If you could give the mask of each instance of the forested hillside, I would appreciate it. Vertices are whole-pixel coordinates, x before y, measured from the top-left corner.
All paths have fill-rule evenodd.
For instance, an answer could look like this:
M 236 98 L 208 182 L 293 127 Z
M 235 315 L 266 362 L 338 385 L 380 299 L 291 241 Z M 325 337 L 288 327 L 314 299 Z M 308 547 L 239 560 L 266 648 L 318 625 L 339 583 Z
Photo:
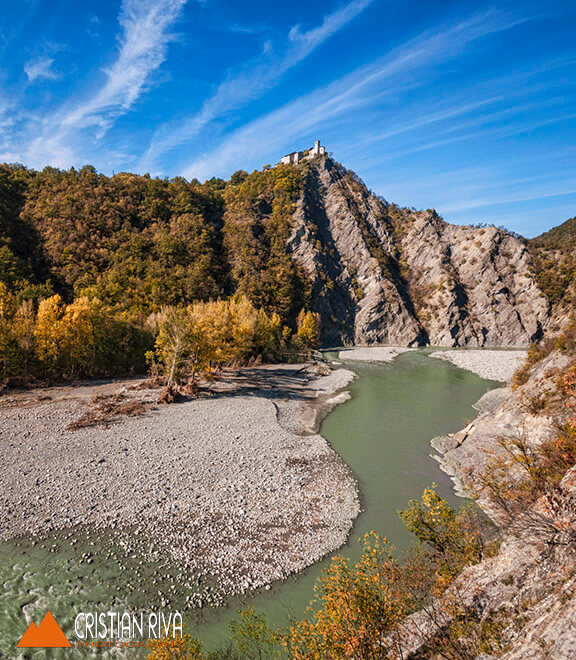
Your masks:
M 192 351 L 200 365 L 209 369 L 228 360 L 260 356 L 276 360 L 318 341 L 316 317 L 305 312 L 310 299 L 308 283 L 299 265 L 291 259 L 285 247 L 294 205 L 300 190 L 300 174 L 293 168 L 279 168 L 249 175 L 240 171 L 227 182 L 215 178 L 202 184 L 178 178 L 169 181 L 123 173 L 108 178 L 87 165 L 81 170 L 60 171 L 49 167 L 38 173 L 19 166 L 0 165 L 0 366 L 3 379 L 36 378 L 72 378 L 124 374 L 147 369 L 145 357 L 157 368 L 157 357 L 167 360 L 166 345 L 174 331 L 183 333 L 177 362 L 187 361 Z M 181 317 L 173 314 L 172 308 L 184 309 L 195 303 L 228 299 L 236 294 L 236 305 L 197 306 Z M 192 350 L 190 320 L 193 316 L 205 339 L 211 337 L 214 345 L 198 350 L 198 337 Z M 179 328 L 167 328 L 178 321 Z
M 122 173 L 110 178 L 98 174 L 90 167 L 66 172 L 50 168 L 37 172 L 3 165 L 0 169 L 1 256 L 0 277 L 20 297 L 40 297 L 48 293 L 59 293 L 68 301 L 81 294 L 96 296 L 123 310 L 151 312 L 166 304 L 177 304 L 226 295 L 230 290 L 228 267 L 222 244 L 222 182 L 209 182 L 204 185 L 179 179 L 168 181 Z
M 530 242 L 495 227 L 459 227 L 446 223 L 432 210 L 418 212 L 391 204 L 370 192 L 355 174 L 323 155 L 296 165 L 283 165 L 249 173 L 239 170 L 227 181 L 168 180 L 122 173 L 107 178 L 89 166 L 64 172 L 47 166 L 41 173 L 16 165 L 0 165 L 0 376 L 4 379 L 115 375 L 147 369 L 147 365 L 173 360 L 173 371 L 186 371 L 183 365 L 199 352 L 191 343 L 201 325 L 205 336 L 231 349 L 210 351 L 204 346 L 210 369 L 231 359 L 284 359 L 316 344 L 375 343 L 456 345 L 526 345 L 542 337 L 556 308 L 566 314 L 574 297 L 574 219 Z M 197 303 L 235 298 L 236 304 L 217 311 Z M 166 353 L 168 345 L 179 346 L 176 359 Z M 190 309 L 183 316 L 171 313 L 175 309 Z M 245 324 L 252 328 L 246 340 Z
M 571 309 L 576 301 L 576 217 L 573 217 L 562 224 L 545 233 L 529 241 L 529 247 L 534 256 L 535 276 L 540 286 L 552 303 L 567 309 Z
M 226 187 L 223 194 L 225 203 L 224 224 L 224 241 L 228 256 L 235 290 L 246 295 L 258 307 L 270 312 L 276 312 L 286 321 L 294 319 L 301 309 L 310 305 L 311 297 L 310 283 L 302 267 L 292 258 L 287 249 L 288 240 L 291 234 L 296 203 L 301 194 L 304 178 L 302 169 L 284 166 L 250 174 L 237 173 Z

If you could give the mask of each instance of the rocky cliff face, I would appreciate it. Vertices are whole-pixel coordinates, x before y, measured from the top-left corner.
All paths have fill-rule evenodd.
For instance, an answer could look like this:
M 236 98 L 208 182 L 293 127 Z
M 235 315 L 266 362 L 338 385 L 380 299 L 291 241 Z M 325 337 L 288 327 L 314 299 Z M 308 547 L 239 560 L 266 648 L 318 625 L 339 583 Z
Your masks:
M 524 242 L 502 230 L 493 227 L 479 228 L 456 226 L 446 223 L 432 211 L 414 212 L 388 204 L 371 193 L 355 175 L 327 158 L 317 157 L 307 165 L 304 186 L 295 214 L 288 249 L 304 269 L 313 284 L 313 307 L 322 317 L 325 342 L 329 344 L 352 343 L 363 344 L 384 343 L 408 345 L 479 346 L 511 346 L 527 345 L 541 336 L 549 318 L 549 303 L 531 274 L 532 260 Z
M 515 390 L 509 387 L 491 391 L 478 402 L 479 416 L 461 432 L 432 440 L 433 447 L 442 455 L 440 462 L 443 469 L 450 474 L 460 489 L 464 486 L 474 494 L 481 507 L 499 524 L 502 544 L 495 556 L 465 570 L 455 585 L 460 601 L 475 610 L 481 622 L 502 616 L 501 651 L 497 656 L 507 660 L 548 659 L 566 659 L 576 657 L 576 572 L 576 466 L 568 470 L 554 488 L 547 491 L 531 504 L 529 500 L 511 510 L 484 484 L 488 466 L 500 457 L 507 457 L 520 438 L 530 457 L 544 443 L 555 437 L 568 415 L 566 404 L 559 391 L 559 376 L 576 366 L 573 353 L 556 350 L 534 367 L 526 383 Z M 438 625 L 431 625 L 431 612 L 420 612 L 409 621 L 407 640 L 412 653 L 405 657 L 421 658 L 422 640 L 438 635 Z M 512 483 L 526 475 L 511 471 L 504 478 Z M 443 611 L 439 600 L 431 606 L 433 611 Z M 449 624 L 449 616 L 441 624 Z
M 502 520 L 502 514 L 494 505 L 490 495 L 482 487 L 487 466 L 497 457 L 505 454 L 501 441 L 506 440 L 508 444 L 521 439 L 533 450 L 557 434 L 564 407 L 558 404 L 558 392 L 557 381 L 558 375 L 568 369 L 573 361 L 573 356 L 555 351 L 534 368 L 528 382 L 516 390 L 506 387 L 490 391 L 474 405 L 479 412 L 478 417 L 458 433 L 432 439 L 432 445 L 442 456 L 438 459 L 443 470 L 451 476 L 458 491 L 472 490 L 484 510 L 488 511 L 494 520 Z M 542 410 L 537 403 L 546 401 L 550 404 Z

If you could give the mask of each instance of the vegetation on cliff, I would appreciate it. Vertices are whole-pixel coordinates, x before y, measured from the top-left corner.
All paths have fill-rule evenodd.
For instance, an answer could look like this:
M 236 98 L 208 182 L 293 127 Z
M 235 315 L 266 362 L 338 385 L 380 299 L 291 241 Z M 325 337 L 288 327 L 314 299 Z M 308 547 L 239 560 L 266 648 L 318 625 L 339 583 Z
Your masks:
M 301 309 L 310 306 L 310 284 L 298 263 L 292 259 L 286 248 L 291 229 L 292 219 L 302 187 L 302 170 L 291 166 L 279 166 L 249 175 L 237 184 L 228 186 L 224 192 L 225 209 L 224 216 L 224 240 L 230 263 L 232 280 L 237 291 L 247 296 L 254 305 L 268 313 L 277 313 L 284 322 L 295 319 Z
M 545 233 L 527 242 L 533 255 L 535 276 L 542 290 L 553 304 L 565 306 L 573 306 L 576 301 L 576 216 Z
M 514 376 L 513 387 L 521 393 L 535 369 L 549 356 L 554 353 L 564 354 L 571 361 L 563 370 L 554 370 L 549 375 L 552 385 L 551 389 L 527 396 L 526 405 L 528 412 L 535 417 L 544 415 L 554 420 L 555 433 L 535 446 L 521 431 L 513 436 L 500 438 L 502 452 L 491 461 L 484 476 L 482 487 L 488 491 L 491 499 L 504 514 L 505 519 L 512 520 L 529 505 L 542 498 L 553 509 L 552 503 L 556 497 L 558 486 L 565 475 L 576 463 L 576 324 L 572 323 L 563 333 L 531 347 L 525 364 Z M 552 519 L 551 528 L 553 534 L 555 523 Z

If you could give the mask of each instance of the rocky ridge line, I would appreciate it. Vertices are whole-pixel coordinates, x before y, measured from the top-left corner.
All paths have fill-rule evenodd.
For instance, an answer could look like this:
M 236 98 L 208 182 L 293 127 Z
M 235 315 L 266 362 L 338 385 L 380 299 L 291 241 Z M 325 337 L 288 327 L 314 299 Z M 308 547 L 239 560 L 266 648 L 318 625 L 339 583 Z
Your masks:
M 294 214 L 292 231 L 287 248 L 312 282 L 312 306 L 322 317 L 325 344 L 376 344 L 462 346 L 526 346 L 541 337 L 550 318 L 550 305 L 532 275 L 532 260 L 524 241 L 496 227 L 455 226 L 445 222 L 433 211 L 411 211 L 390 205 L 370 192 L 356 176 L 330 159 L 318 157 L 307 164 L 303 189 Z

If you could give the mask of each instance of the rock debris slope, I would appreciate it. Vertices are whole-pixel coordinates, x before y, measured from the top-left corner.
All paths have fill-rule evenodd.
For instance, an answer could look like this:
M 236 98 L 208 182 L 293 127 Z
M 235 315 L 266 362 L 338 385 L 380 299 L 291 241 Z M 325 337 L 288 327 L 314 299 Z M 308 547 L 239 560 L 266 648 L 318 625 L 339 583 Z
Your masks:
M 527 496 L 515 507 L 511 507 L 486 484 L 486 477 L 495 461 L 508 457 L 520 438 L 531 457 L 546 442 L 556 437 L 570 413 L 559 393 L 559 376 L 574 367 L 574 356 L 556 349 L 532 369 L 526 383 L 515 389 L 508 387 L 490 391 L 476 405 L 480 416 L 458 433 L 433 439 L 432 445 L 441 455 L 441 468 L 450 475 L 459 489 L 472 492 L 480 505 L 500 527 L 501 547 L 496 555 L 466 569 L 455 584 L 462 602 L 473 608 L 480 621 L 486 621 L 495 616 L 504 616 L 501 643 L 503 660 L 568 660 L 576 657 L 575 625 L 576 621 L 576 552 L 574 532 L 576 519 L 576 466 L 569 469 L 554 488 L 531 502 Z M 414 641 L 406 658 L 422 658 L 423 641 L 438 635 L 438 627 L 430 624 L 430 612 L 414 616 L 406 628 Z M 499 474 L 498 482 L 505 490 L 506 478 L 512 486 L 525 477 L 511 464 L 505 477 Z M 541 406 L 530 406 L 533 401 L 543 402 Z M 431 609 L 437 612 L 438 602 Z
M 540 338 L 549 318 L 549 303 L 533 278 L 531 257 L 523 240 L 495 227 L 454 226 L 445 222 L 432 210 L 416 212 L 389 204 L 370 192 L 357 176 L 328 158 L 318 157 L 307 164 L 304 185 L 294 216 L 288 248 L 312 282 L 313 307 L 322 316 L 325 343 L 335 343 L 464 346 L 521 346 Z

